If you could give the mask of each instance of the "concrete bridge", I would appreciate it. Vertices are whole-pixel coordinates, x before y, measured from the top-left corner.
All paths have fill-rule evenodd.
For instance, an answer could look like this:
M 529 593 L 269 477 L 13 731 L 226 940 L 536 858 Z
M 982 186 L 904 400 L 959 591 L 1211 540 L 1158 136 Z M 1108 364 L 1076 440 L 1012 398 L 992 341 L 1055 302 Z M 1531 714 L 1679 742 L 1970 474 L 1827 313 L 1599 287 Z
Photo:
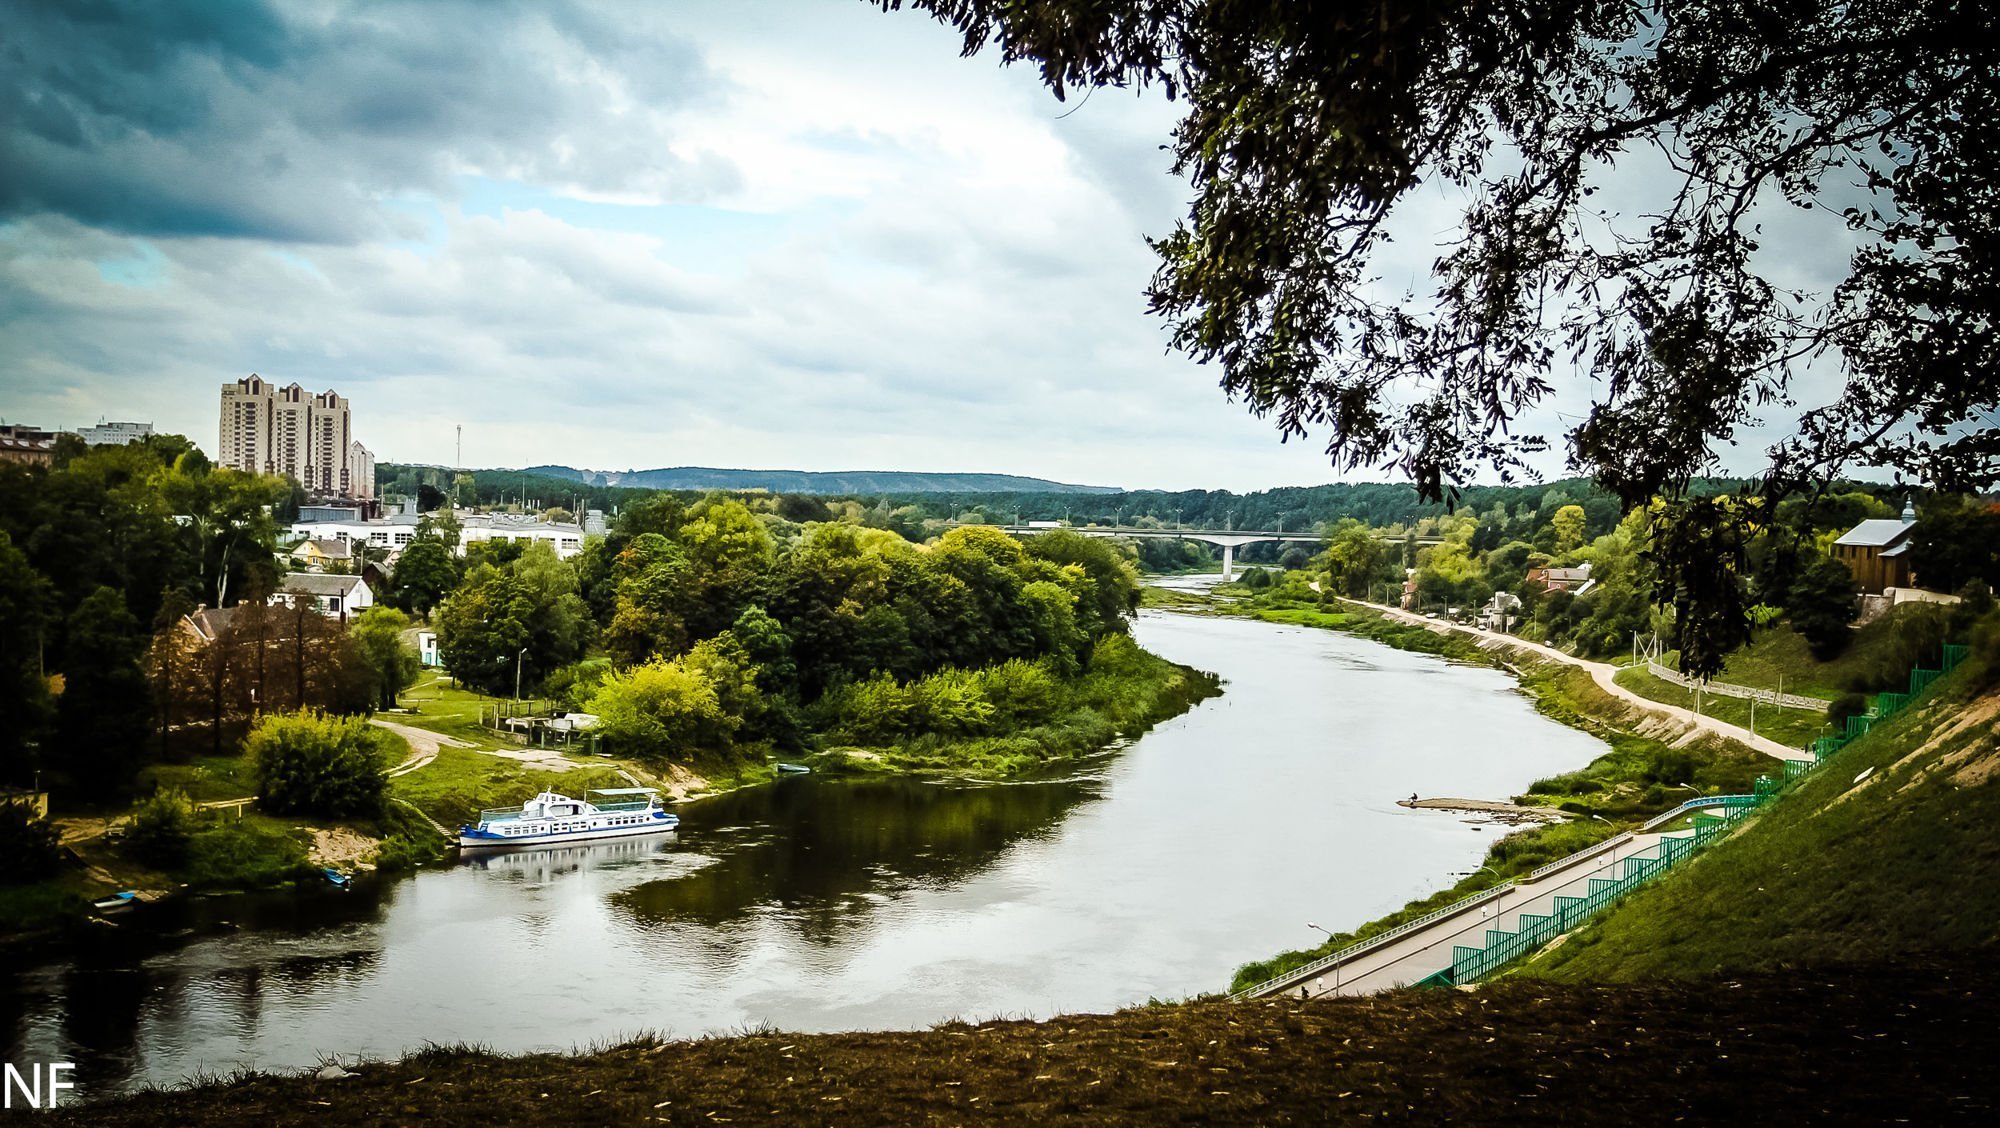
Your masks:
M 1062 529 L 1092 537 L 1170 539 L 1193 540 L 1222 546 L 1223 552 L 1222 576 L 1226 580 L 1233 578 L 1233 554 L 1236 547 L 1267 541 L 1319 544 L 1324 540 L 1317 531 L 1299 532 L 1216 529 L 1179 529 L 1091 526 L 1080 527 L 1050 523 L 1031 523 L 1000 527 L 1010 535 L 1030 535 Z
M 1215 544 L 1223 548 L 1222 576 L 1226 580 L 1233 578 L 1233 554 L 1236 547 L 1267 541 L 1321 545 L 1325 539 L 1318 531 L 1308 531 L 1160 528 L 1109 526 L 1077 526 L 1047 522 L 1033 522 L 1025 524 L 997 526 L 1011 535 L 1029 535 L 1062 529 L 1088 536 L 1122 538 L 1181 539 Z M 1381 533 L 1380 539 L 1401 543 L 1406 534 Z M 1441 543 L 1442 537 L 1418 537 L 1418 544 L 1431 545 Z

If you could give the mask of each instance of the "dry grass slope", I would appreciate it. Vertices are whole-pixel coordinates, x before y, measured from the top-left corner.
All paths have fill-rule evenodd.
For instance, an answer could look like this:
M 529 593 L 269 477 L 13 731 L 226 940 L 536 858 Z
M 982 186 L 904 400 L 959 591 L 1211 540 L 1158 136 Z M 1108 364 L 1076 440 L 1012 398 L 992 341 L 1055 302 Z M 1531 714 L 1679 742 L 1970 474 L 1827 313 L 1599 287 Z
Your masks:
M 1734 1123 L 1751 1109 L 1759 1123 L 1990 1123 L 2000 1108 L 2000 1077 L 1987 1065 L 2000 1043 L 1987 1003 L 2000 983 L 1994 968 L 1898 967 L 1613 988 L 1518 982 L 1472 992 L 1420 991 L 1356 1000 L 1163 1006 L 1049 1021 L 951 1025 L 920 1032 L 799 1036 L 769 1033 L 689 1042 L 640 1042 L 579 1057 L 506 1058 L 446 1049 L 334 1079 L 256 1078 L 198 1090 L 148 1094 L 46 1117 L 46 1124 L 373 1125 L 424 1123 L 918 1124 L 987 1121 L 1036 1124 L 1360 1122 L 1512 1124 Z

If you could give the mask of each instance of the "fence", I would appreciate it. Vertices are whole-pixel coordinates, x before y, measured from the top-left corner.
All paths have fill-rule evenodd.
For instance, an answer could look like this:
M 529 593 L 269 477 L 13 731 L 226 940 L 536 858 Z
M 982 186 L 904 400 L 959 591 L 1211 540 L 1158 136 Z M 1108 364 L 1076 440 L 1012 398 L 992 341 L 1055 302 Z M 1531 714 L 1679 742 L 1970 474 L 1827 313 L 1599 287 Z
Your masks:
M 1942 648 L 1940 669 L 1929 669 L 1920 667 L 1911 669 L 1908 692 L 1885 692 L 1876 694 L 1870 713 L 1848 717 L 1844 733 L 1817 739 L 1812 749 L 1816 759 L 1822 760 L 1870 730 L 1874 724 L 1900 713 L 1932 686 L 1936 681 L 1957 668 L 1969 654 L 1969 647 L 1961 645 L 1947 645 Z
M 1752 699 L 1765 704 L 1818 711 L 1826 707 L 1827 699 L 1719 682 L 1706 682 L 1675 670 L 1650 657 L 1645 664 L 1650 674 L 1685 688 L 1699 689 L 1706 694 L 1743 699 Z
M 1476 893 L 1382 933 L 1248 987 L 1231 995 L 1232 1001 L 1242 1001 L 1275 991 L 1288 983 L 1301 981 L 1338 966 L 1406 934 L 1494 899 L 1515 888 L 1511 882 Z
M 1454 946 L 1451 966 L 1421 981 L 1421 985 L 1446 986 L 1472 982 L 1539 948 L 1678 864 L 1751 812 L 1772 801 L 1875 724 L 1903 710 L 1966 659 L 1970 650 L 1963 646 L 1945 646 L 1939 669 L 1916 668 L 1911 671 L 1909 693 L 1880 693 L 1871 714 L 1850 718 L 1846 734 L 1817 739 L 1811 749 L 1814 758 L 1786 760 L 1782 776 L 1760 777 L 1751 795 L 1714 797 L 1701 805 L 1721 808 L 1718 815 L 1696 810 L 1691 833 L 1664 836 L 1649 854 L 1624 858 L 1620 875 L 1609 878 L 1590 878 L 1583 897 L 1557 896 L 1550 914 L 1521 914 L 1515 930 L 1488 929 L 1483 947 Z M 1692 801 L 1648 824 L 1659 825 L 1700 801 Z

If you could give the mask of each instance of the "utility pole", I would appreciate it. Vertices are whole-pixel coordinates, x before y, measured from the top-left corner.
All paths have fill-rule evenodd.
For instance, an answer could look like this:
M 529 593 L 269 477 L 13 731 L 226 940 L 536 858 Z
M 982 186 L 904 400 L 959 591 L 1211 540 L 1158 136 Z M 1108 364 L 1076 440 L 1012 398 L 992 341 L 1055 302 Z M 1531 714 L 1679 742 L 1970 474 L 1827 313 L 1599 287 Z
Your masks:
M 521 688 L 522 664 L 528 648 L 524 647 L 517 653 L 517 673 L 515 700 L 518 704 L 521 698 Z

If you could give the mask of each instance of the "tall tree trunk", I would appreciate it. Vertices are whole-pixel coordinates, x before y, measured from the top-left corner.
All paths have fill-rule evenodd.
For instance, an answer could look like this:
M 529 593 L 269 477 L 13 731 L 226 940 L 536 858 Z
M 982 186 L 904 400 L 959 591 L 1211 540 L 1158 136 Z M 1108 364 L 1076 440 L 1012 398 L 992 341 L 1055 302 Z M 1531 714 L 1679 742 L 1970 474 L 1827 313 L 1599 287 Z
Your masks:
M 216 639 L 211 643 L 212 695 L 212 753 L 217 756 L 222 755 L 223 705 L 223 691 L 227 664 L 222 635 L 219 630 Z
M 293 602 L 295 618 L 296 698 L 295 704 L 298 709 L 306 709 L 307 668 L 305 638 L 305 606 L 303 598 L 295 595 Z

